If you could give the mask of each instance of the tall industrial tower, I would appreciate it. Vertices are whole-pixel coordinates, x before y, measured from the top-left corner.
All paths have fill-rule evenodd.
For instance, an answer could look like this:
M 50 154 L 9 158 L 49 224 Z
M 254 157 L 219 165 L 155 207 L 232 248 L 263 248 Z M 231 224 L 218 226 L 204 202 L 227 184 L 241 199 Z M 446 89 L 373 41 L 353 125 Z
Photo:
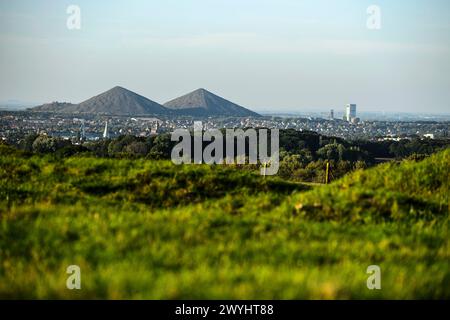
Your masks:
M 353 118 L 356 118 L 356 104 L 347 104 L 346 107 L 346 120 L 350 122 Z

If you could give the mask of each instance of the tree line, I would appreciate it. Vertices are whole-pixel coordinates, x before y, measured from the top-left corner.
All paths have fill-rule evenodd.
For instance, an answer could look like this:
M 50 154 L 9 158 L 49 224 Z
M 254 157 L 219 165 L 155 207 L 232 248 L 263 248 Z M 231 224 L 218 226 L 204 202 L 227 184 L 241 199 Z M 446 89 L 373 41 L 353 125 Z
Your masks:
M 399 159 L 410 158 L 422 158 L 450 145 L 450 139 L 429 139 L 423 138 L 406 139 L 398 141 L 372 141 L 362 140 L 350 141 L 335 137 L 322 136 L 317 133 L 308 131 L 297 131 L 293 129 L 280 130 L 280 165 L 279 176 L 293 180 L 316 182 L 322 183 L 325 179 L 327 163 L 330 170 L 330 178 L 336 179 L 351 171 L 372 166 L 379 162 L 381 158 Z M 32 134 L 25 137 L 19 141 L 16 147 L 26 152 L 38 154 L 51 154 L 56 157 L 62 158 L 78 155 L 114 158 L 145 158 L 151 160 L 170 159 L 173 146 L 179 142 L 171 140 L 170 134 L 163 134 L 147 137 L 138 137 L 130 135 L 123 135 L 116 138 L 77 143 L 52 136 Z M 247 169 L 255 166 L 242 166 Z

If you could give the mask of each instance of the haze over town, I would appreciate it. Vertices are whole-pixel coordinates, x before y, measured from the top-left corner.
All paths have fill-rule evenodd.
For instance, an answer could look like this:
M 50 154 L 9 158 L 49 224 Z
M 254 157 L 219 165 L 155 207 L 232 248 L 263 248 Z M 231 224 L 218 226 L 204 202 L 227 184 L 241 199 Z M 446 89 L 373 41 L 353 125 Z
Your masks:
M 374 30 L 367 28 L 368 8 L 373 1 L 331 1 L 219 0 L 213 2 L 204 0 L 176 1 L 108 1 L 108 3 L 80 0 L 75 3 L 67 1 L 0 1 L 0 101 L 21 100 L 35 105 L 58 100 L 77 103 L 117 85 L 123 86 L 161 103 L 197 88 L 206 88 L 256 112 L 299 112 L 307 110 L 342 111 L 347 103 L 357 103 L 359 111 L 413 112 L 448 113 L 450 97 L 449 22 L 450 3 L 444 0 L 420 1 L 375 1 L 381 12 L 381 29 Z M 81 9 L 81 29 L 73 30 L 67 28 L 67 6 L 75 4 Z

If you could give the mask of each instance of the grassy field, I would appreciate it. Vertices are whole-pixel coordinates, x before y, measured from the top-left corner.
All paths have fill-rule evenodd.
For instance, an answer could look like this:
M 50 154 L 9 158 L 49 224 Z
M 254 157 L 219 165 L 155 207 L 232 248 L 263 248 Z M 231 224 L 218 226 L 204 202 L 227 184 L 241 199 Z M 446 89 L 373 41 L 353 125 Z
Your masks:
M 175 166 L 165 161 L 103 159 L 74 157 L 61 160 L 50 157 L 29 156 L 0 145 L 0 298 L 34 298 L 191 299 L 265 299 L 450 298 L 449 178 L 450 149 L 419 162 L 388 163 L 365 171 L 358 171 L 328 186 L 309 186 L 266 177 L 239 168 L 201 165 Z M 381 266 L 382 290 L 369 290 L 366 286 L 366 267 L 373 264 Z M 81 267 L 82 290 L 67 290 L 66 285 L 66 267 L 75 264 Z

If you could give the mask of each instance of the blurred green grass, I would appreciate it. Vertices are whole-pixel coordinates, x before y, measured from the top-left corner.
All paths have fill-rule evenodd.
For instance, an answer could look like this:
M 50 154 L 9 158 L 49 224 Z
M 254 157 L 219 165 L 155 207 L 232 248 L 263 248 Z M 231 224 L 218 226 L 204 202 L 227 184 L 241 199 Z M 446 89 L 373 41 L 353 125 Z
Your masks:
M 432 156 L 421 162 L 408 161 L 388 164 L 355 173 L 327 186 L 310 187 L 235 168 L 203 165 L 177 166 L 165 161 L 102 159 L 80 157 L 60 158 L 29 156 L 0 145 L 0 298 L 40 298 L 72 299 L 85 298 L 138 299 L 387 299 L 450 298 L 450 241 L 448 236 L 449 216 L 449 177 L 450 149 Z M 82 290 L 66 290 L 66 267 L 73 264 L 81 266 Z M 380 265 L 382 273 L 382 290 L 368 290 L 366 268 L 373 264 Z

